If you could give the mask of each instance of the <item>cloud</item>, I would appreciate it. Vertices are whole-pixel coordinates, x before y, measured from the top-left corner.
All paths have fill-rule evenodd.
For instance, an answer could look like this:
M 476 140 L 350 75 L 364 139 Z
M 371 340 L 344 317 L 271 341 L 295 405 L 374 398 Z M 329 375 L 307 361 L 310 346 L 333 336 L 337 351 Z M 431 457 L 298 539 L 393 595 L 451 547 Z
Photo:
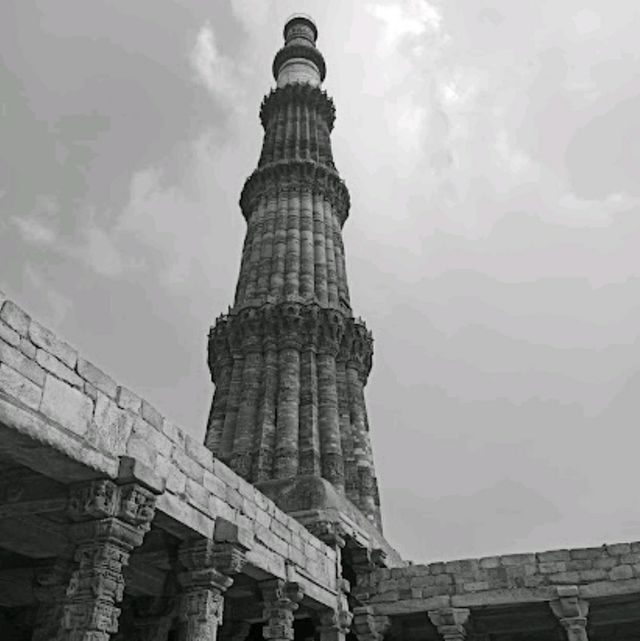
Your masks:
M 28 245 L 49 250 L 56 254 L 81 263 L 100 275 L 113 278 L 122 277 L 131 262 L 126 260 L 124 255 L 115 242 L 113 233 L 99 226 L 97 215 L 91 210 L 83 212 L 83 216 L 78 216 L 79 222 L 71 232 L 64 233 L 61 224 L 62 219 L 55 199 L 40 197 L 39 202 L 47 206 L 38 206 L 31 214 L 11 217 L 11 221 L 21 237 Z
M 232 60 L 222 55 L 219 49 L 214 31 L 210 22 L 206 22 L 198 32 L 195 43 L 189 55 L 189 60 L 197 81 L 204 86 L 213 97 L 228 103 L 235 99 L 239 90 L 237 79 L 238 68 Z
M 442 27 L 442 15 L 437 8 L 426 0 L 408 0 L 404 2 L 378 3 L 366 5 L 368 12 L 384 24 L 384 35 L 381 43 L 383 52 L 389 53 L 395 49 L 405 38 L 422 36 L 429 33 L 434 34 L 439 34 Z M 414 53 L 422 53 L 423 49 L 416 49 Z

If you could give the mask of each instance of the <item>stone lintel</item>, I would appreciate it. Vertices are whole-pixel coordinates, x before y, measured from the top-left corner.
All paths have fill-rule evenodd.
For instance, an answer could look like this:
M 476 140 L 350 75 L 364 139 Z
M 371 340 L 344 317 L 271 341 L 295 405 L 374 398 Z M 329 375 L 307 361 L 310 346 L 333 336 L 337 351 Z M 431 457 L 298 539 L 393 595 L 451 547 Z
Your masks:
M 469 623 L 470 611 L 468 608 L 462 608 L 448 607 L 428 611 L 428 616 L 431 621 L 445 641 L 463 641 L 467 636 L 467 627 Z

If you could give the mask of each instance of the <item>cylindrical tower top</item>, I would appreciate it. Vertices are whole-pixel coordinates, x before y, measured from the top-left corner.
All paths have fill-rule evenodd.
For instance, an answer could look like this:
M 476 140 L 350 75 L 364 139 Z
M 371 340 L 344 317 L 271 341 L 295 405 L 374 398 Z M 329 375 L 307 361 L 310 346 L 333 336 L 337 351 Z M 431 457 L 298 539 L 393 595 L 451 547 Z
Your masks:
M 324 58 L 315 45 L 318 33 L 314 21 L 308 16 L 301 14 L 295 14 L 288 19 L 284 26 L 283 33 L 285 44 L 276 54 L 273 64 L 273 74 L 279 88 L 292 83 L 305 83 L 317 86 L 325 79 L 326 69 Z
M 295 39 L 305 40 L 310 41 L 314 46 L 317 39 L 318 32 L 315 24 L 311 17 L 305 14 L 296 13 L 290 16 L 284 26 L 283 35 L 286 45 Z

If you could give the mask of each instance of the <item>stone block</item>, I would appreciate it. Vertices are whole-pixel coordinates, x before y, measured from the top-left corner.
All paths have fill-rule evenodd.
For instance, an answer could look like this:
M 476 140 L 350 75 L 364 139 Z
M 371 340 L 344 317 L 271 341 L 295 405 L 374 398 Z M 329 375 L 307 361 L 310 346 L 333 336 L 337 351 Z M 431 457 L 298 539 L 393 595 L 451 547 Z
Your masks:
M 478 581 L 474 582 L 463 583 L 463 590 L 466 592 L 478 592 L 487 590 L 491 589 L 489 583 L 485 581 Z
M 171 453 L 171 458 L 180 470 L 184 472 L 186 476 L 202 484 L 204 483 L 204 468 L 186 454 L 184 450 L 180 449 L 178 445 L 175 445 Z
M 39 365 L 52 374 L 77 388 L 83 390 L 84 382 L 76 373 L 55 357 L 41 349 L 37 349 L 36 361 Z
M 210 450 L 187 434 L 184 434 L 184 445 L 187 455 L 191 457 L 206 469 L 212 467 L 213 455 Z
M 204 470 L 203 482 L 204 486 L 211 492 L 219 498 L 224 499 L 226 495 L 226 484 L 220 479 L 207 469 Z
M 110 398 L 115 400 L 117 396 L 118 387 L 114 380 L 103 372 L 93 364 L 80 357 L 77 363 L 77 372 L 82 378 L 104 394 Z
M 60 339 L 50 330 L 44 327 L 35 321 L 31 321 L 28 334 L 29 338 L 34 345 L 44 350 L 57 358 L 68 367 L 72 369 L 76 368 L 77 358 L 77 351 Z
M 2 340 L 14 347 L 16 347 L 20 344 L 21 338 L 19 334 L 14 330 L 4 323 L 0 321 L 0 340 Z
M 209 515 L 213 517 L 220 517 L 232 521 L 236 519 L 237 512 L 232 508 L 223 500 L 213 494 L 209 494 Z
M 135 416 L 133 424 L 133 434 L 138 437 L 144 439 L 148 442 L 149 446 L 154 448 L 158 454 L 168 457 L 170 456 L 174 446 L 172 442 L 159 430 L 154 426 L 148 422 L 141 416 Z
M 42 388 L 37 385 L 32 381 L 4 363 L 0 363 L 0 389 L 9 395 L 14 397 L 27 406 L 35 410 L 39 409 L 42 393 Z
M 172 422 L 165 418 L 162 429 L 163 433 L 173 442 L 180 445 L 181 448 L 186 449 L 185 441 L 186 435 L 181 429 Z
M 117 402 L 120 407 L 136 414 L 140 414 L 142 400 L 134 393 L 125 387 L 121 386 L 118 386 L 117 391 Z
M 151 467 L 155 467 L 157 460 L 157 452 L 153 446 L 145 439 L 133 434 L 128 440 L 126 450 L 126 454 L 131 457 L 140 460 L 146 465 Z
M 46 373 L 40 366 L 28 358 L 16 348 L 0 340 L 0 362 L 4 363 L 30 380 L 41 387 L 44 383 Z
M 429 564 L 428 568 L 431 574 L 435 575 L 440 574 L 446 572 L 445 564 L 442 562 L 437 562 L 435 563 Z M 401 575 L 404 574 L 404 568 L 396 568 Z
M 630 579 L 634 577 L 634 573 L 632 567 L 629 565 L 621 565 L 613 568 L 609 571 L 609 578 L 614 581 Z
M 166 514 L 183 527 L 188 529 L 207 538 L 212 538 L 214 523 L 213 519 L 191 506 L 181 498 L 168 492 L 159 495 L 156 507 L 157 511 Z
M 101 392 L 97 392 L 92 428 L 88 438 L 98 449 L 103 449 L 117 456 L 123 455 L 126 451 L 127 442 L 132 432 L 134 421 L 133 415 L 118 407 L 114 401 Z
M 221 461 L 219 459 L 213 458 L 212 465 L 214 474 L 224 480 L 226 484 L 232 487 L 237 489 L 239 482 L 239 478 L 237 474 L 236 474 Z
M 555 584 L 564 585 L 568 585 L 577 584 L 580 580 L 580 572 L 563 572 L 555 574 L 547 575 L 550 583 Z
M 92 400 L 82 392 L 48 373 L 45 380 L 40 410 L 44 415 L 58 423 L 63 427 L 81 436 L 85 435 L 89 428 L 94 408 Z
M 97 401 L 98 395 L 98 390 L 89 383 L 85 381 L 83 388 L 84 391 L 86 395 L 90 397 L 94 402 Z
M 606 556 L 601 556 L 603 557 L 593 560 L 593 569 L 611 569 L 617 565 L 618 565 L 617 559 Z
M 137 483 L 144 486 L 155 494 L 159 494 L 163 492 L 165 488 L 164 480 L 157 475 L 155 470 L 145 465 L 138 460 L 126 456 L 122 456 L 119 463 L 118 478 L 117 480 L 119 484 Z
M 162 464 L 158 463 L 158 473 L 166 479 L 166 485 L 167 491 L 173 492 L 175 494 L 183 494 L 186 490 L 186 483 L 187 477 L 172 461 L 165 457 L 159 456 L 158 459 Z
M 162 416 L 158 410 L 145 400 L 143 398 L 141 406 L 141 414 L 144 419 L 159 430 L 162 430 L 163 420 L 164 420 Z
M 566 571 L 582 571 L 591 569 L 593 562 L 587 559 L 582 560 L 571 560 L 566 563 Z
M 572 559 L 582 560 L 585 559 L 599 559 L 606 555 L 604 548 L 600 547 L 598 548 L 588 548 L 574 549 L 570 550 L 570 554 Z
M 35 359 L 36 355 L 36 348 L 34 344 L 26 337 L 22 337 L 19 343 L 18 348 L 25 356 L 31 360 Z
M 572 558 L 570 552 L 567 548 L 562 550 L 556 550 L 538 553 L 537 555 L 538 561 L 542 563 L 568 561 Z
M 619 543 L 617 544 L 611 544 L 605 546 L 607 553 L 613 556 L 618 556 L 630 553 L 631 551 L 631 543 Z
M 189 503 L 190 503 L 202 511 L 208 511 L 210 494 L 204 486 L 189 478 L 187 478 L 185 495 Z
M 0 310 L 0 320 L 18 333 L 22 337 L 27 336 L 30 322 L 30 317 L 20 308 L 16 304 L 9 300 L 5 300 Z
M 224 499 L 230 506 L 237 510 L 242 510 L 242 497 L 238 491 L 231 486 L 227 486 Z
M 538 566 L 538 571 L 542 574 L 552 574 L 561 572 L 565 572 L 567 569 L 567 563 L 563 561 L 551 561 L 549 562 L 540 562 Z
M 249 550 L 253 544 L 253 533 L 249 530 L 240 526 L 236 523 L 230 521 L 224 518 L 218 517 L 216 521 L 214 529 L 214 541 L 221 543 L 232 543 Z
M 281 524 L 277 519 L 273 519 L 271 525 L 271 531 L 279 537 L 288 543 L 291 541 L 291 534 L 290 530 Z
M 601 569 L 591 569 L 587 570 L 580 571 L 580 576 L 582 580 L 586 582 L 590 582 L 606 580 L 608 576 L 608 571 Z
M 512 554 L 510 555 L 505 555 L 500 557 L 502 566 L 508 566 L 520 565 L 529 564 L 536 564 L 536 554 Z
M 479 567 L 482 569 L 491 569 L 496 568 L 501 566 L 500 557 L 495 556 L 493 557 L 486 557 L 479 559 Z

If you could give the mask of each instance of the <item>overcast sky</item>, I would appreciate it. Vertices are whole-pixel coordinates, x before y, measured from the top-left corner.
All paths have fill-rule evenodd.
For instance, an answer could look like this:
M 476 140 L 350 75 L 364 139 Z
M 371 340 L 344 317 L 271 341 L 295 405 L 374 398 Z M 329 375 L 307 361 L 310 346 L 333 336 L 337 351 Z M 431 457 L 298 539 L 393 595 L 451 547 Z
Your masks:
M 273 84 L 270 70 L 286 16 L 297 10 L 315 17 L 328 69 L 326 88 L 337 104 L 334 158 L 352 194 L 352 211 L 344 230 L 353 307 L 373 329 L 376 352 L 367 395 L 387 536 L 406 557 L 421 561 L 640 539 L 639 465 L 640 353 L 640 11 L 637 0 L 445 0 L 296 1 L 22 0 L 0 4 L 0 137 L 0 244 L 2 287 L 34 315 L 196 437 L 202 438 L 212 390 L 205 357 L 207 327 L 232 301 L 245 225 L 236 202 L 244 180 L 255 167 L 263 135 L 257 118 L 260 100 Z

